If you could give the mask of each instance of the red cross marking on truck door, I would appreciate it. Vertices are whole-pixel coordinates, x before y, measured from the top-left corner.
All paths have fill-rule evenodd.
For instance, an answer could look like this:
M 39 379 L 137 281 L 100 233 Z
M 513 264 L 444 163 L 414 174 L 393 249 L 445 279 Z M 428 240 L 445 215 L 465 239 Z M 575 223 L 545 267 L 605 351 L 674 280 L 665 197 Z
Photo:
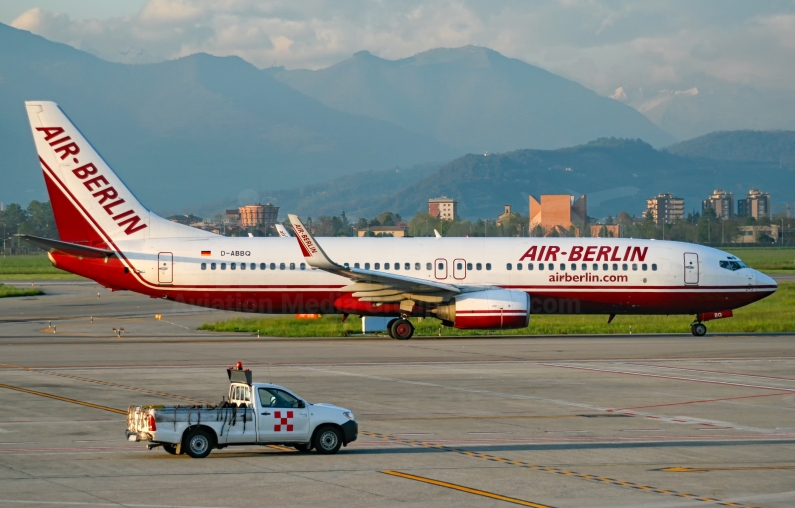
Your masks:
M 282 411 L 274 411 L 274 418 L 278 421 L 274 425 L 274 431 L 278 432 L 282 431 L 282 427 L 285 427 L 285 431 L 289 432 L 293 431 L 293 424 L 287 422 L 295 417 L 293 411 L 280 412 Z M 284 412 L 285 416 L 281 416 Z

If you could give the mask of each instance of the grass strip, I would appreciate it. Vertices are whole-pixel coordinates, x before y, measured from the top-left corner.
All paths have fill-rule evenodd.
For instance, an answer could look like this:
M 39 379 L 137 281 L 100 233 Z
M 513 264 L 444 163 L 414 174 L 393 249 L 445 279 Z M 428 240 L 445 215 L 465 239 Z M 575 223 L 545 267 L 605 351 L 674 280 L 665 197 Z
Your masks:
M 84 279 L 83 277 L 64 271 L 53 266 L 46 254 L 37 254 L 33 255 L 16 255 L 0 257 L 0 280 L 55 280 Z
M 42 295 L 45 293 L 42 291 L 37 289 L 27 288 L 22 289 L 11 286 L 7 286 L 3 284 L 0 284 L 0 298 L 11 297 L 34 296 L 38 295 Z
M 500 335 L 592 334 L 618 334 L 631 333 L 688 333 L 692 316 L 618 316 L 608 325 L 606 315 L 532 315 L 529 327 L 516 330 L 459 330 L 441 326 L 440 321 L 430 318 L 421 319 L 411 318 L 417 330 L 414 334 L 423 336 Z M 316 320 L 297 319 L 293 316 L 270 318 L 239 318 L 203 324 L 200 329 L 221 332 L 259 333 L 264 336 L 285 337 L 346 337 L 362 333 L 361 320 L 353 316 L 342 323 L 340 315 L 328 315 Z M 775 294 L 751 305 L 735 310 L 733 318 L 711 321 L 707 323 L 710 333 L 795 332 L 795 283 L 781 283 Z

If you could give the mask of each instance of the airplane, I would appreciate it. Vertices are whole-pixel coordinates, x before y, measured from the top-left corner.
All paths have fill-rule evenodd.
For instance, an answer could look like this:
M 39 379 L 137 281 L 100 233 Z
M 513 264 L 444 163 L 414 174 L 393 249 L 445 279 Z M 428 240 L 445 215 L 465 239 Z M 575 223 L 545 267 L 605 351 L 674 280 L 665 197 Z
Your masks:
M 699 337 L 707 332 L 705 321 L 731 317 L 733 310 L 771 295 L 778 288 L 775 280 L 747 266 L 737 257 L 713 248 L 681 242 L 634 239 L 517 237 L 513 238 L 323 238 L 319 242 L 295 215 L 289 215 L 296 237 L 226 237 L 165 220 L 144 207 L 57 105 L 42 101 L 25 103 L 38 155 L 57 224 L 60 240 L 20 235 L 24 239 L 48 251 L 49 258 L 56 267 L 94 280 L 112 290 L 128 290 L 162 299 L 204 307 L 255 313 L 314 313 L 392 317 L 387 331 L 394 338 L 404 340 L 415 334 L 409 317 L 434 317 L 446 325 L 461 329 L 517 329 L 527 327 L 532 314 L 604 314 L 611 320 L 617 315 L 695 315 L 690 332 Z

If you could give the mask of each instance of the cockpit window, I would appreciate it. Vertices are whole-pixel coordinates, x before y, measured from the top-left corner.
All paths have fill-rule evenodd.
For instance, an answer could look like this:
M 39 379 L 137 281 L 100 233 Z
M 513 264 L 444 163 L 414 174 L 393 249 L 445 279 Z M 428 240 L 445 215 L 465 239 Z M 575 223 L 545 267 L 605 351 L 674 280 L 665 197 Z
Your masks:
M 721 260 L 719 263 L 721 268 L 733 271 L 739 270 L 743 268 L 749 268 L 746 264 L 740 260 L 736 258 L 733 260 Z

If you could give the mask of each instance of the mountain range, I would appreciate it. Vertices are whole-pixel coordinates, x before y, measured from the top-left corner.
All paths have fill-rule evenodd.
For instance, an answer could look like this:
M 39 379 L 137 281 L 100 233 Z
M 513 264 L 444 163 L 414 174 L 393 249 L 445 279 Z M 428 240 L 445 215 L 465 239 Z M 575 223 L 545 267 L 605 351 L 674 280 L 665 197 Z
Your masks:
M 188 206 L 253 195 L 253 190 L 266 189 L 265 193 L 312 183 L 327 182 L 346 175 L 448 161 L 467 152 L 479 153 L 527 148 L 552 148 L 585 142 L 600 136 L 640 137 L 659 147 L 674 140 L 631 107 L 601 96 L 569 80 L 486 49 L 473 47 L 433 50 L 408 59 L 388 62 L 363 52 L 329 69 L 318 71 L 261 70 L 236 57 L 221 57 L 199 54 L 161 63 L 133 65 L 108 62 L 76 49 L 0 23 L 0 152 L 2 159 L 0 202 L 47 199 L 23 105 L 24 100 L 56 100 L 145 204 L 158 211 L 179 211 Z

